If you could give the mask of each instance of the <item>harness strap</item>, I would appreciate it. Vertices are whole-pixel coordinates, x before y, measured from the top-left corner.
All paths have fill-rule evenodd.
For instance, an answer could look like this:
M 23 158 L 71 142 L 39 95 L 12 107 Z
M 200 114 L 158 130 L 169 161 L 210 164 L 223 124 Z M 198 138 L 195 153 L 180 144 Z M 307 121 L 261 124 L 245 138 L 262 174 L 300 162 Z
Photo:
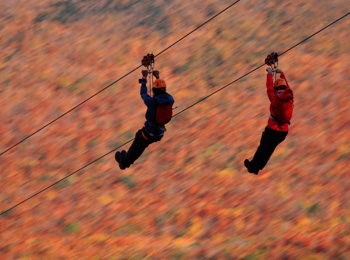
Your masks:
M 273 117 L 275 116 L 270 115 L 270 119 L 272 119 L 274 121 L 278 122 L 277 118 Z
M 150 140 L 149 139 L 146 135 L 150 136 L 151 138 L 156 137 L 162 137 L 163 135 L 163 133 L 159 135 L 154 135 L 156 134 L 151 133 L 148 131 L 147 131 L 146 127 L 143 127 L 142 135 L 146 140 Z
M 149 125 L 151 125 L 153 127 L 162 131 L 166 131 L 165 130 L 164 124 L 163 126 L 161 125 L 154 124 L 148 121 L 147 121 Z M 153 136 L 154 136 L 154 134 L 150 133 L 149 134 Z
M 273 117 L 275 116 L 270 115 L 270 120 L 271 118 L 274 122 L 275 120 L 280 126 L 280 123 L 277 118 Z M 292 123 L 288 122 L 288 126 L 289 125 Z
M 147 141 L 148 139 L 145 135 L 143 131 L 142 130 L 142 135 Z

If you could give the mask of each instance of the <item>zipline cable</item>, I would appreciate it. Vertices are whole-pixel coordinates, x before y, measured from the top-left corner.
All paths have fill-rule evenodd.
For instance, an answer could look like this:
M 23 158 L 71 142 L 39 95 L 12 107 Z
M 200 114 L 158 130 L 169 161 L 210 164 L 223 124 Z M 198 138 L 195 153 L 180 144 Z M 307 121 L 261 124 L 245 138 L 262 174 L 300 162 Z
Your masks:
M 0 216 L 6 213 L 39 194 L 53 186 L 64 180 L 83 169 L 96 162 L 113 152 L 118 149 L 134 140 L 134 138 L 133 138 L 123 144 L 94 160 L 84 166 L 73 172 L 61 179 L 47 187 L 32 195 L 24 200 L 20 202 L 8 209 L 0 213 Z M 231 82 L 199 100 L 188 107 L 177 113 L 176 113 L 173 117 L 177 116 L 187 110 L 199 103 L 207 99 L 207 98 L 224 89 L 230 85 L 245 77 L 255 71 L 264 66 L 266 64 L 263 64 L 246 73 L 242 76 L 238 78 Z M 280 56 L 288 52 L 299 45 L 327 28 L 341 20 L 350 14 L 350 12 L 349 12 L 321 29 L 310 36 L 309 36 L 300 42 L 291 47 L 285 51 L 282 52 L 279 56 Z
M 21 140 L 7 149 L 0 153 L 0 157 L 1 156 L 26 140 L 47 127 L 66 115 L 82 105 L 99 94 L 101 93 L 129 75 L 143 66 L 141 65 L 140 65 L 113 82 L 108 85 L 94 94 L 75 106 L 56 118 L 32 133 Z M 239 0 L 238 0 L 233 3 L 225 8 L 197 27 L 163 50 L 157 54 L 156 53 L 155 57 L 159 56 L 166 51 L 196 31 L 200 28 L 214 19 L 226 11 L 239 2 L 241 1 Z
M 240 77 L 231 82 L 215 91 L 208 95 L 200 99 L 199 100 L 188 107 L 179 112 L 172 117 L 174 117 L 180 114 L 194 106 L 199 103 L 203 101 L 213 95 L 229 86 L 234 83 L 240 80 L 253 72 L 257 70 L 265 65 L 265 63 L 264 63 Z M 298 43 L 294 45 L 288 49 L 277 55 L 280 56 L 281 56 L 286 53 L 293 49 L 304 42 L 308 40 L 317 34 L 341 20 L 350 14 L 350 12 L 348 12 L 348 13 L 329 24 L 311 35 L 307 37 Z
M 134 138 L 124 143 L 118 147 L 109 152 L 90 162 L 77 170 L 73 172 L 61 179 L 43 189 L 32 195 L 19 203 L 8 209 L 4 211 L 0 214 L 0 216 L 6 213 L 23 203 L 34 197 L 52 187 L 59 183 L 68 178 L 74 174 L 82 170 L 92 164 L 98 161 L 114 151 L 125 145 L 134 140 Z

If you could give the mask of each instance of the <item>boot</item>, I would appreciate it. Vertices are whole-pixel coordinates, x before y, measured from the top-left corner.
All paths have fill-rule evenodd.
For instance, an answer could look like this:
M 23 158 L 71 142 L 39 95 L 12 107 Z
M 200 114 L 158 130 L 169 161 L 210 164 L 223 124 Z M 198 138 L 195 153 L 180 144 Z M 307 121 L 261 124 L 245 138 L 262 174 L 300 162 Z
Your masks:
M 255 173 L 253 174 L 257 175 L 259 171 L 259 169 L 254 169 L 254 168 L 251 164 L 251 162 L 247 159 L 244 160 L 244 165 L 247 169 L 249 173 Z
M 119 164 L 120 169 L 122 170 L 126 169 L 126 167 L 124 163 L 126 155 L 126 151 L 124 150 L 122 150 L 122 152 L 117 151 L 115 155 L 115 159 Z

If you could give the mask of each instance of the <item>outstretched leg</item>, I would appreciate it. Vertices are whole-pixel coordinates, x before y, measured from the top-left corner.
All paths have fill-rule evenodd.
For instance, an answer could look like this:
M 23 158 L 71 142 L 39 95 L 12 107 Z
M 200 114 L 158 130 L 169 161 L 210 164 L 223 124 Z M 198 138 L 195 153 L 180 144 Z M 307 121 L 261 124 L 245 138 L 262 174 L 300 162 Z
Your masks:
M 115 157 L 121 169 L 124 169 L 130 167 L 130 165 L 134 163 L 142 154 L 147 147 L 152 143 L 160 140 L 163 137 L 153 137 L 148 135 L 144 130 L 145 129 L 139 129 L 135 136 L 135 139 L 129 149 L 127 153 L 123 150 L 122 152 L 116 152 Z
M 285 138 L 288 132 L 275 131 L 266 127 L 264 132 L 262 134 L 261 141 L 260 139 L 260 144 L 252 160 L 252 161 L 249 162 L 249 160 L 245 160 L 244 164 L 247 168 L 249 172 L 253 173 L 258 174 L 259 170 L 261 170 L 265 167 L 271 156 L 278 144 L 282 142 Z
M 144 151 L 148 146 L 151 142 L 150 141 L 145 139 L 145 138 L 142 134 L 142 129 L 141 129 L 136 133 L 134 142 L 133 142 L 128 151 L 125 157 L 124 162 L 125 166 L 128 167 L 132 164 L 141 156 Z

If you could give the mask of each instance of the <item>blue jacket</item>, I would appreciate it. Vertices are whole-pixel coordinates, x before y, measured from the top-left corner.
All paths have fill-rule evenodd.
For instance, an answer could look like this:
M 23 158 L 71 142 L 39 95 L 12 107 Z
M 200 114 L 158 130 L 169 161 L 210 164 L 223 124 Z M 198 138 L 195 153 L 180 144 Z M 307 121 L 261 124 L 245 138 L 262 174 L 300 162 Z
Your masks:
M 144 102 L 147 107 L 147 110 L 145 116 L 146 120 L 145 125 L 146 130 L 150 133 L 156 135 L 162 135 L 166 130 L 165 126 L 161 126 L 157 125 L 156 120 L 156 116 L 157 104 L 162 104 L 169 103 L 172 105 L 174 104 L 174 100 L 172 96 L 170 94 L 166 93 L 165 93 L 152 97 L 147 94 L 147 88 L 146 83 L 141 83 L 140 93 L 142 98 Z

